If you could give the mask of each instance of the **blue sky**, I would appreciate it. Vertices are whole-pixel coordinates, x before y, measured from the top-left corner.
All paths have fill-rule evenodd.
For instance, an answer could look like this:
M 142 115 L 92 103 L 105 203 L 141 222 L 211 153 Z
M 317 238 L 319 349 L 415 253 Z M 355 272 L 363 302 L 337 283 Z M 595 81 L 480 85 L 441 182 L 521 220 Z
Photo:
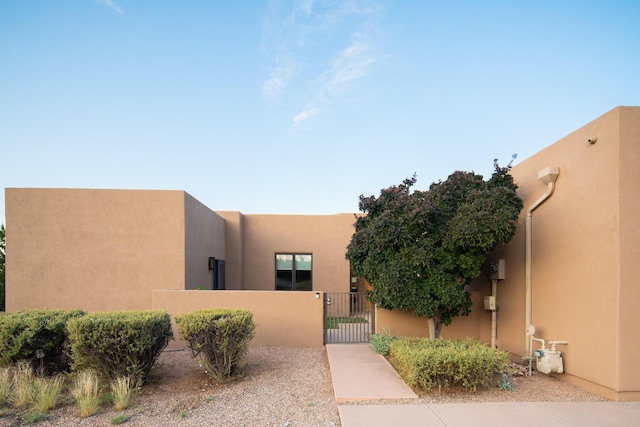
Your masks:
M 0 187 L 183 189 L 214 210 L 239 210 L 245 213 L 324 214 L 357 211 L 359 194 L 371 195 L 416 173 L 421 189 L 459 169 L 490 175 L 494 157 L 506 164 L 516 152 L 517 163 L 618 105 L 640 105 L 640 2 L 634 1 L 322 1 L 281 1 L 3 0 L 0 6 Z M 4 197 L 0 203 L 0 221 L 4 222 Z

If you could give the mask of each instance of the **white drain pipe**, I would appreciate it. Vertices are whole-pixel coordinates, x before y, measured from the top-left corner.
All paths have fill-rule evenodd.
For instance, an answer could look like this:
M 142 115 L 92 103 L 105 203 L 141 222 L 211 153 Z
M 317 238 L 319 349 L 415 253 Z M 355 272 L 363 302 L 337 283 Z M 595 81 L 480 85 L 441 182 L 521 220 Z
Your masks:
M 538 172 L 538 178 L 547 184 L 547 192 L 527 209 L 525 228 L 526 226 L 525 235 L 526 244 L 525 253 L 525 272 L 526 276 L 525 281 L 525 328 L 532 324 L 532 288 L 531 284 L 532 280 L 531 262 L 532 242 L 532 233 L 531 229 L 532 213 L 553 194 L 555 187 L 555 182 L 559 174 L 559 167 L 548 167 Z M 530 335 L 525 335 L 525 343 L 526 353 L 530 358 L 532 357 L 530 341 Z

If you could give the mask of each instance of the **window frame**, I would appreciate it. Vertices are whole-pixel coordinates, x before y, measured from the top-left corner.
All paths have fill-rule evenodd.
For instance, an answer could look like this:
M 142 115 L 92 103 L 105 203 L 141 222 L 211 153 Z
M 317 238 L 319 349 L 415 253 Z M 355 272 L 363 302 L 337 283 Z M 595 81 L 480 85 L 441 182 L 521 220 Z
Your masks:
M 309 252 L 275 252 L 274 257 L 275 281 L 274 286 L 276 291 L 297 291 L 306 292 L 313 291 L 313 253 Z M 278 275 L 279 271 L 291 271 L 291 287 L 288 289 L 283 289 L 278 286 L 280 279 Z M 299 285 L 304 281 L 298 281 L 298 271 L 309 271 L 309 277 L 310 287 L 307 289 L 299 289 Z M 291 270 L 278 269 L 278 256 L 291 256 Z M 309 270 L 297 269 L 296 265 L 299 261 L 295 258 L 299 256 L 306 256 L 310 257 L 310 266 Z

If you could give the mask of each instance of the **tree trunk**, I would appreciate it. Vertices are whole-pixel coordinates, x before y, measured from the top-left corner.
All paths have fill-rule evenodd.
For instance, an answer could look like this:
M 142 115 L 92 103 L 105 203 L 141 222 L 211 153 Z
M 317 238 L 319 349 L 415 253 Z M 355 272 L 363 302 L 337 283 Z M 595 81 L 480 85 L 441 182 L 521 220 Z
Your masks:
M 440 336 L 441 328 L 442 324 L 439 321 L 439 317 L 429 317 L 431 318 L 427 318 L 428 322 L 429 330 L 429 336 L 431 340 L 438 339 Z

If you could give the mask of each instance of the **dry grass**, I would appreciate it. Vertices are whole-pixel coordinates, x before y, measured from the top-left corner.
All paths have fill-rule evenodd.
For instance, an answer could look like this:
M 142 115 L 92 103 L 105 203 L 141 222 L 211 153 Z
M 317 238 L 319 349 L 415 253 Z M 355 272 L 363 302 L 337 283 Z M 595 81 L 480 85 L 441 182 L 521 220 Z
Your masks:
M 129 377 L 120 377 L 111 383 L 111 388 L 113 399 L 114 407 L 118 410 L 122 410 L 126 409 L 129 405 L 131 400 L 132 392 L 131 381 Z
M 52 409 L 56 406 L 64 384 L 64 377 L 60 375 L 50 378 L 36 378 L 34 385 L 34 394 L 33 401 L 34 407 L 37 411 L 44 412 Z
M 14 407 L 21 408 L 28 406 L 33 402 L 35 393 L 35 377 L 32 369 L 29 363 L 25 362 L 19 362 L 13 369 L 13 394 L 12 399 Z
M 99 396 L 99 382 L 97 374 L 93 371 L 88 370 L 79 372 L 70 391 L 75 400 L 82 417 L 87 417 L 97 412 L 100 403 Z
M 6 405 L 9 401 L 12 389 L 12 371 L 10 367 L 2 367 L 0 370 L 0 407 Z

